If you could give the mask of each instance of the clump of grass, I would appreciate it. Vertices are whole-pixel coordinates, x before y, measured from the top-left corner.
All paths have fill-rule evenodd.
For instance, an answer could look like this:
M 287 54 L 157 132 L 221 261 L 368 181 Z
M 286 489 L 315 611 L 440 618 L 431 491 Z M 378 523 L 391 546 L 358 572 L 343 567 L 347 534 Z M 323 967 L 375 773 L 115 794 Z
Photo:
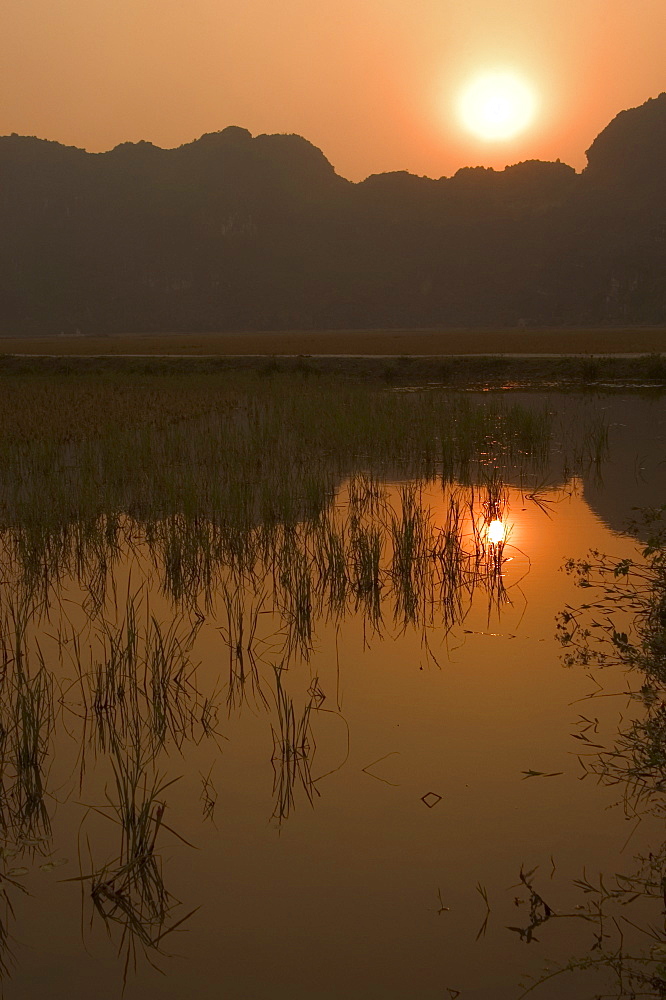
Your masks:
M 114 820 L 120 831 L 120 849 L 117 857 L 92 873 L 73 880 L 90 883 L 90 895 L 95 911 L 111 931 L 116 926 L 119 930 L 119 951 L 124 954 L 123 984 L 131 967 L 136 967 L 140 951 L 153 964 L 152 954 L 161 952 L 162 941 L 193 915 L 194 910 L 177 920 L 172 919 L 180 903 L 165 888 L 162 862 L 157 843 L 161 830 L 166 829 L 182 840 L 164 821 L 166 805 L 162 794 L 178 779 L 164 780 L 156 773 L 148 774 L 153 757 L 146 758 L 137 746 L 128 756 L 118 750 L 111 759 L 114 781 L 112 794 L 107 793 L 108 807 L 96 811 Z
M 380 527 L 375 524 L 363 525 L 354 520 L 350 535 L 351 586 L 355 594 L 356 608 L 362 607 L 365 617 L 377 631 L 381 625 L 382 561 L 384 546 L 384 538 Z
M 179 749 L 186 738 L 199 739 L 214 733 L 216 722 L 214 695 L 205 698 L 199 693 L 196 682 L 196 665 L 191 660 L 191 652 L 201 623 L 198 619 L 192 624 L 179 615 L 165 626 L 151 613 L 149 604 L 139 591 L 133 594 L 128 587 L 123 613 L 119 621 L 100 616 L 91 636 L 87 662 L 83 655 L 80 637 L 74 629 L 60 633 L 60 649 L 72 659 L 77 675 L 76 690 L 84 707 L 72 710 L 82 714 L 85 728 L 90 727 L 93 744 L 100 752 L 113 751 L 133 740 L 139 728 L 148 734 L 154 754 L 170 739 Z
M 259 619 L 268 596 L 264 591 L 248 602 L 248 589 L 243 584 L 248 581 L 233 579 L 222 584 L 222 601 L 226 615 L 226 624 L 218 627 L 228 649 L 229 661 L 227 704 L 230 710 L 245 703 L 251 693 L 256 702 L 267 703 L 262 687 L 259 666 L 262 656 L 258 647 L 266 645 L 258 636 Z
M 424 592 L 423 584 L 428 565 L 430 529 L 430 513 L 422 503 L 417 487 L 410 485 L 402 488 L 400 493 L 401 507 L 399 515 L 393 514 L 391 518 L 391 538 L 393 555 L 391 571 L 392 581 L 396 597 L 395 606 L 395 615 L 403 627 L 416 621 Z
M 34 652 L 35 663 L 28 644 L 28 630 L 32 613 L 25 603 L 10 601 L 4 620 L 0 624 L 0 785 L 2 793 L 0 800 L 0 820 L 5 834 L 18 846 L 39 844 L 50 835 L 50 820 L 45 798 L 45 769 L 51 746 L 51 738 L 54 722 L 54 681 L 39 647 Z
M 311 694 L 300 713 L 296 712 L 293 700 L 284 687 L 282 681 L 283 667 L 274 667 L 275 681 L 274 698 L 276 713 L 276 725 L 272 727 L 273 741 L 272 761 L 274 774 L 274 787 L 275 804 L 273 818 L 280 824 L 290 816 L 295 804 L 295 792 L 297 785 L 303 789 L 311 805 L 317 792 L 310 772 L 316 746 L 311 727 L 311 712 L 316 709 L 316 680 L 311 689 Z

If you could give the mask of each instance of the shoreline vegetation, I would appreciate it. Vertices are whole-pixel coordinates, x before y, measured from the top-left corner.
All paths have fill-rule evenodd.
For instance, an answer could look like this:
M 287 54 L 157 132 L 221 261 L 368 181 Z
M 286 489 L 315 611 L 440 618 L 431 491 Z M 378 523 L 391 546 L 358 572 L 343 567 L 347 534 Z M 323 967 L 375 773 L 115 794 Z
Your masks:
M 658 388 L 666 384 L 666 330 L 597 330 L 577 331 L 350 331 L 232 334 L 145 334 L 89 337 L 61 336 L 46 338 L 0 338 L 0 376 L 120 374 L 127 375 L 214 374 L 228 372 L 255 372 L 262 375 L 295 374 L 359 379 L 394 385 L 406 385 L 430 382 L 455 389 L 492 387 L 502 389 L 557 388 Z
M 200 356 L 299 355 L 357 356 L 452 356 L 519 354 L 583 355 L 642 354 L 666 353 L 666 325 L 571 328 L 554 327 L 532 328 L 431 328 L 230 331 L 193 333 L 153 332 L 87 335 L 67 334 L 44 336 L 0 336 L 0 355 L 121 355 L 126 354 Z

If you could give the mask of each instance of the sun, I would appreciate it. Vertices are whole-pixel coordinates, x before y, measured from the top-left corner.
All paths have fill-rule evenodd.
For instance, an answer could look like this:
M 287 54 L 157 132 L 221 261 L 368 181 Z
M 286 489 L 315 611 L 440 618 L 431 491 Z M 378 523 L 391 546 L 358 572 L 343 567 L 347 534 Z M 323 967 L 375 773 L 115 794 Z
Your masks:
M 505 71 L 485 72 L 473 79 L 463 88 L 458 101 L 458 113 L 462 124 L 469 131 L 486 141 L 499 141 L 511 138 L 523 131 L 531 124 L 536 113 L 537 99 L 534 88 L 516 73 Z

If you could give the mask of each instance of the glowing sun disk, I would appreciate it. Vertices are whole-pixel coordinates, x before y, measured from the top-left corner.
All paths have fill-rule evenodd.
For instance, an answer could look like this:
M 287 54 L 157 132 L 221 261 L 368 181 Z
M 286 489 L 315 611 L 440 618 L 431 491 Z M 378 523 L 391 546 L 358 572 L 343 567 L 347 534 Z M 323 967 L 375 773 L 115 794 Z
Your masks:
M 475 77 L 463 90 L 458 101 L 458 113 L 461 121 L 465 128 L 485 140 L 500 140 L 509 138 L 524 130 L 531 122 L 535 114 L 537 102 L 534 91 L 530 85 L 516 74 L 508 72 L 492 72 Z

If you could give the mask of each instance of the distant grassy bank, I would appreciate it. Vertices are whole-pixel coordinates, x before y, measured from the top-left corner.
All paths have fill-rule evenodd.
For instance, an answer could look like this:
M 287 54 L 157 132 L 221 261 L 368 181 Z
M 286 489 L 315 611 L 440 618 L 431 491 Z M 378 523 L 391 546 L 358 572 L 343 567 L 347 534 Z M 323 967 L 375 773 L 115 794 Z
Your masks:
M 666 354 L 614 355 L 481 354 L 471 355 L 233 355 L 102 354 L 0 354 L 0 379 L 24 376 L 171 376 L 220 376 L 225 373 L 255 373 L 269 378 L 282 375 L 298 375 L 297 387 L 312 379 L 325 382 L 331 377 L 373 383 L 383 386 L 402 386 L 434 384 L 453 389 L 559 389 L 666 388 Z
M 426 330 L 371 330 L 244 332 L 193 334 L 131 334 L 103 336 L 56 336 L 44 338 L 0 338 L 0 354 L 109 355 L 135 354 L 148 355 L 316 355 L 425 356 L 523 354 L 587 354 L 666 353 L 666 328 L 600 328 L 596 329 Z

